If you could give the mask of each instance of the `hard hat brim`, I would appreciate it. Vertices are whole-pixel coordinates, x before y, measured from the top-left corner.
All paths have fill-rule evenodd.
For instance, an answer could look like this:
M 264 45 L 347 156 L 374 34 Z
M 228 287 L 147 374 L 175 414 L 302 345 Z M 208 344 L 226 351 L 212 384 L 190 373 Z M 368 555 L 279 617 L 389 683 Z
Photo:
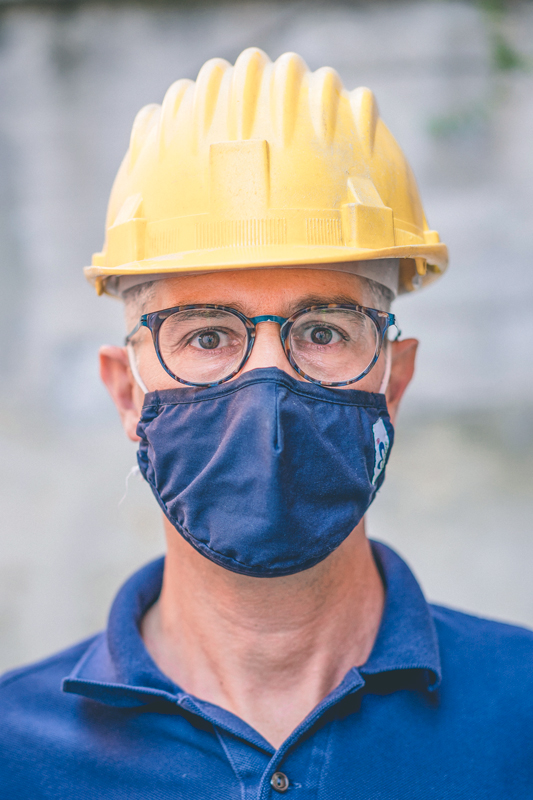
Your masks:
M 399 294 L 410 291 L 415 287 L 424 286 L 431 282 L 446 270 L 448 263 L 448 251 L 445 244 L 406 245 L 377 249 L 350 248 L 345 246 L 271 245 L 243 247 L 222 247 L 188 251 L 132 262 L 115 267 L 101 266 L 89 266 L 84 268 L 85 277 L 96 287 L 98 294 L 106 293 L 106 280 L 111 277 L 168 273 L 169 277 L 182 274 L 274 267 L 311 267 L 353 261 L 385 259 L 400 259 Z

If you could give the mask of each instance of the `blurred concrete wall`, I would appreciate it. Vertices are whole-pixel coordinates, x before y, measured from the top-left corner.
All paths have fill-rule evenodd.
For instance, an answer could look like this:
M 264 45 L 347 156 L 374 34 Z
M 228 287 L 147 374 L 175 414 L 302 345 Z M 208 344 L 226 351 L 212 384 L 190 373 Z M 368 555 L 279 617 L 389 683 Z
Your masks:
M 0 10 L 0 515 L 0 669 L 44 655 L 100 628 L 117 585 L 136 567 L 164 549 L 157 509 L 142 479 L 132 478 L 125 500 L 125 478 L 136 459 L 97 376 L 96 351 L 100 342 L 120 342 L 123 330 L 119 303 L 95 297 L 80 273 L 102 241 L 105 207 L 112 179 L 126 148 L 133 116 L 144 103 L 161 101 L 167 86 L 178 77 L 194 78 L 205 59 L 218 55 L 233 61 L 246 46 L 259 45 L 273 58 L 290 49 L 299 52 L 313 69 L 329 64 L 338 70 L 348 88 L 366 84 L 376 92 L 383 117 L 404 148 L 418 177 L 429 219 L 451 248 L 452 266 L 444 280 L 426 292 L 397 301 L 396 311 L 404 333 L 421 338 L 420 367 L 406 403 L 386 484 L 370 515 L 370 533 L 396 546 L 415 568 L 430 598 L 479 613 L 533 625 L 533 453 L 533 271 L 532 267 L 533 153 L 533 6 L 516 3 L 502 17 L 474 4 L 447 2 L 328 4 L 285 2 L 164 7 L 135 5 L 25 8 L 14 6 Z

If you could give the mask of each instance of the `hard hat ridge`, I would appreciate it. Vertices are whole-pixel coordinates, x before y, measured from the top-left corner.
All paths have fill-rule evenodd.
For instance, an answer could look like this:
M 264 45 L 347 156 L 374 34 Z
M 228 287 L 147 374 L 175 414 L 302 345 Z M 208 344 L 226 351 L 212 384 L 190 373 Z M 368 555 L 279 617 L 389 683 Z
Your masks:
M 364 87 L 360 87 L 350 92 L 350 99 L 353 116 L 355 121 L 365 157 L 368 159 L 372 158 L 377 125 L 379 118 L 379 110 L 373 94 L 370 89 Z
M 428 283 L 447 266 L 447 251 L 435 232 L 428 229 L 415 180 L 403 153 L 381 119 L 372 91 L 363 87 L 348 93 L 335 70 L 325 66 L 312 74 L 297 53 L 286 53 L 273 63 L 259 48 L 247 48 L 232 67 L 225 59 L 212 59 L 202 66 L 196 81 L 180 80 L 170 86 L 161 106 L 151 105 L 141 109 L 134 122 L 129 150 L 115 181 L 108 210 L 106 243 L 85 274 L 103 292 L 109 277 L 124 275 L 176 274 L 268 266 L 324 265 L 354 263 L 375 260 L 378 271 L 384 259 L 400 259 L 400 291 L 410 291 L 416 282 Z
M 283 146 L 288 146 L 291 142 L 294 132 L 296 121 L 295 111 L 298 107 L 301 85 L 308 67 L 301 57 L 295 53 L 290 52 L 280 56 L 274 64 L 271 87 L 272 108 L 274 121 L 274 129 L 276 136 Z

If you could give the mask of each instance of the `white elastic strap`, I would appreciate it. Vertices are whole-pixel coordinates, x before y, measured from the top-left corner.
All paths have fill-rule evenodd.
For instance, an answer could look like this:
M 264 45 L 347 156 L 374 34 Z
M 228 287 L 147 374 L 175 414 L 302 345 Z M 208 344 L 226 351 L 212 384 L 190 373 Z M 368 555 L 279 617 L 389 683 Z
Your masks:
M 378 393 L 385 393 L 386 389 L 388 385 L 391 373 L 391 360 L 390 344 L 386 342 L 385 349 L 385 371 L 381 385 Z
M 125 480 L 125 490 L 124 494 L 118 504 L 119 508 L 125 500 L 127 496 L 129 487 L 129 482 L 130 478 L 134 475 L 140 474 L 140 470 L 138 465 L 134 465 L 130 470 Z
M 137 384 L 144 394 L 148 393 L 148 390 L 141 377 L 138 370 L 134 349 L 132 344 L 128 343 L 126 347 L 127 350 L 129 363 L 132 374 Z

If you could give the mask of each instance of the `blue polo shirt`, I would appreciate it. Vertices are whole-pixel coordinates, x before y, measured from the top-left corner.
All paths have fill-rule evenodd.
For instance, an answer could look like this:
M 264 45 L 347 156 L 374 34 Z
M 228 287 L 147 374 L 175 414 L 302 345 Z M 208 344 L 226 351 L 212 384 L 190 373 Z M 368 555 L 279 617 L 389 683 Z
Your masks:
M 159 671 L 145 649 L 137 627 L 142 616 L 161 591 L 163 559 L 144 567 L 123 586 L 112 607 L 107 631 L 38 664 L 7 674 L 0 683 L 0 797 L 4 800 L 87 800 L 260 800 L 285 794 L 295 800 L 504 800 L 533 798 L 533 632 L 427 604 L 408 566 L 385 545 L 372 544 L 386 589 L 386 604 L 376 643 L 365 666 L 349 670 L 342 683 L 330 693 L 276 750 L 260 734 L 235 715 L 188 694 Z

